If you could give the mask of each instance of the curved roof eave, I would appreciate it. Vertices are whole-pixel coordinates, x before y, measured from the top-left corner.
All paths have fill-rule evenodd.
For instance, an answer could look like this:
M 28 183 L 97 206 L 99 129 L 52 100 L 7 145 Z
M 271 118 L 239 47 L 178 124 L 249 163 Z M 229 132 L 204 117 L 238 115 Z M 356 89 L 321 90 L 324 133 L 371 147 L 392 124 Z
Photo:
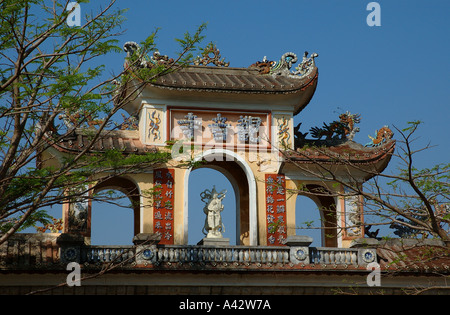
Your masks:
M 316 90 L 318 78 L 318 68 L 314 67 L 306 74 L 302 76 L 291 74 L 287 75 L 261 74 L 255 69 L 247 68 L 231 68 L 200 66 L 190 66 L 167 73 L 159 77 L 147 85 L 161 90 L 187 92 L 225 93 L 237 95 L 269 95 L 282 98 L 289 96 L 294 107 L 294 116 L 305 108 L 312 98 Z
M 388 165 L 395 149 L 395 140 L 391 140 L 380 146 L 371 148 L 363 147 L 356 149 L 347 145 L 324 148 L 314 148 L 314 147 L 303 150 L 295 151 L 285 151 L 284 153 L 286 157 L 284 163 L 285 164 L 295 164 L 310 165 L 319 164 L 323 166 L 328 165 L 347 168 L 350 167 L 357 169 L 363 173 L 365 173 L 364 180 L 368 180 L 378 174 L 383 172 Z

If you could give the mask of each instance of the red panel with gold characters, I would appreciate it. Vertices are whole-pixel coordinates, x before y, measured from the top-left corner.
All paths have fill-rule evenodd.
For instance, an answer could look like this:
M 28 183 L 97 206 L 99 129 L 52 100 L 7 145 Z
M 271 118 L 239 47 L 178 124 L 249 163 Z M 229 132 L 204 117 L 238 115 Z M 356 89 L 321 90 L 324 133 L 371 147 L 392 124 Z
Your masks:
M 161 237 L 160 244 L 174 244 L 174 211 L 173 207 L 174 203 L 174 169 L 154 169 L 154 204 L 153 213 L 154 217 L 153 223 L 154 232 Z
M 265 188 L 266 211 L 267 244 L 268 245 L 278 246 L 283 245 L 287 236 L 286 215 L 286 201 L 285 176 L 282 174 L 266 174 L 265 176 L 266 190 Z

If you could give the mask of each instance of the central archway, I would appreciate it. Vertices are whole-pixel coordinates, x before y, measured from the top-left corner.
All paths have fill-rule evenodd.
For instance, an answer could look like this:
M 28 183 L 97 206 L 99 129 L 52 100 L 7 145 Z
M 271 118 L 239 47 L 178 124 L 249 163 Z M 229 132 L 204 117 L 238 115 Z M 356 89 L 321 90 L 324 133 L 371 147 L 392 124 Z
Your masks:
M 226 191 L 225 197 L 222 201 L 224 208 L 221 215 L 223 226 L 222 234 L 224 238 L 229 238 L 229 245 L 235 245 L 240 243 L 239 236 L 240 238 L 239 229 L 240 223 L 238 210 L 240 209 L 239 204 L 239 190 L 236 186 L 236 183 L 231 183 L 228 176 L 224 176 L 224 171 L 214 166 L 207 166 L 193 169 L 190 175 L 189 184 L 189 188 L 188 239 L 188 244 L 198 244 L 205 236 L 203 228 L 207 217 L 203 209 L 205 204 L 201 199 L 201 193 L 207 189 L 211 190 L 213 185 L 218 192 Z
M 234 190 L 236 198 L 236 205 L 237 213 L 236 218 L 239 222 L 237 229 L 237 234 L 239 234 L 239 243 L 243 245 L 258 245 L 257 236 L 257 229 L 256 180 L 250 167 L 244 159 L 233 151 L 222 149 L 213 149 L 203 152 L 194 159 L 194 162 L 205 161 L 200 167 L 208 167 L 216 170 L 222 173 L 230 182 Z M 194 168 L 190 167 L 186 172 L 184 180 L 184 239 L 186 243 L 188 239 L 189 188 L 189 177 Z

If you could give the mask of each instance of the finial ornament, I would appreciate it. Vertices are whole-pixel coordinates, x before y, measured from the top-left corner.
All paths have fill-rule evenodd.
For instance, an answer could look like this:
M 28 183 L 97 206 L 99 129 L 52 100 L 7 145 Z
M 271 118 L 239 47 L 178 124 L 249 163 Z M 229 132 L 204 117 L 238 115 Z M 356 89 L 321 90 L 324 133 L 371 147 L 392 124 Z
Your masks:
M 230 63 L 224 61 L 224 58 L 221 59 L 220 51 L 217 48 L 213 43 L 209 43 L 203 50 L 200 57 L 199 55 L 194 61 L 194 65 L 201 65 L 205 66 L 211 63 L 217 66 L 228 67 Z

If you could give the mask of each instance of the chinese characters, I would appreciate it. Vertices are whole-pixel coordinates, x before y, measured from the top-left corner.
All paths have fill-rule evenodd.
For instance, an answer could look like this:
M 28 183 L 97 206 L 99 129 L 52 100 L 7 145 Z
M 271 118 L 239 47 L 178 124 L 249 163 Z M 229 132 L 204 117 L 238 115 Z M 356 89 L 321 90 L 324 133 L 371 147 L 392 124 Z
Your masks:
M 174 244 L 174 225 L 173 223 L 174 219 L 173 215 L 174 193 L 174 169 L 156 169 L 154 172 L 154 212 L 154 232 L 161 237 L 160 244 Z
M 265 194 L 266 206 L 266 216 L 267 238 L 267 245 L 283 245 L 287 236 L 286 225 L 286 215 L 285 176 L 281 174 L 266 174 L 265 181 L 266 179 L 266 190 Z

